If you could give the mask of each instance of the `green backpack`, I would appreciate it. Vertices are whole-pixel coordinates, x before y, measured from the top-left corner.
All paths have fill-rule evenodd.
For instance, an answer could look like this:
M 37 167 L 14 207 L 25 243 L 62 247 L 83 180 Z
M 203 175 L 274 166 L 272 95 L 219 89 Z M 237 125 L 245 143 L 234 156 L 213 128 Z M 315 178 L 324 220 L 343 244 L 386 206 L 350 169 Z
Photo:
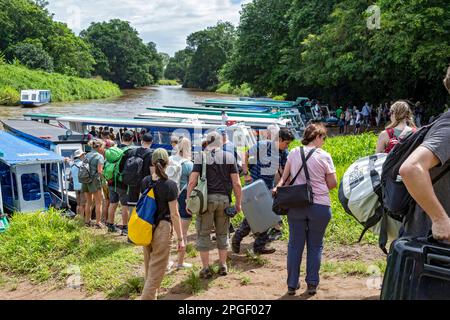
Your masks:
M 207 190 L 206 167 L 206 154 L 202 151 L 202 172 L 198 179 L 197 185 L 191 193 L 187 202 L 187 209 L 193 214 L 201 215 L 207 211 L 208 202 L 207 197 L 208 192 Z
M 129 148 L 122 149 L 115 147 L 111 147 L 105 151 L 105 158 L 106 160 L 103 173 L 104 178 L 108 181 L 114 180 L 115 184 L 119 181 L 121 181 L 121 179 L 119 171 L 120 163 L 125 152 Z

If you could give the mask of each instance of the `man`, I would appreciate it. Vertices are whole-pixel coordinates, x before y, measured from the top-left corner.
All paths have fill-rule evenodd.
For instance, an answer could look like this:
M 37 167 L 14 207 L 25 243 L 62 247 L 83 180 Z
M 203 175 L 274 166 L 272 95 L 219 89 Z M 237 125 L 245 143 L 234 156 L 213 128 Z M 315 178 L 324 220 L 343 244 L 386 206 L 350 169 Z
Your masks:
M 225 111 L 223 111 L 221 112 L 222 120 L 222 125 L 224 126 L 226 125 L 228 121 L 228 117 Z
M 110 197 L 108 185 L 107 181 L 102 181 L 102 187 L 104 199 L 103 198 L 102 222 L 106 224 L 108 219 L 108 215 L 110 203 Z M 114 141 L 110 140 L 110 133 L 108 128 L 108 131 L 106 126 L 101 133 L 101 137 L 105 144 L 105 150 L 115 146 L 115 145 Z
M 244 167 L 245 184 L 249 184 L 257 180 L 262 179 L 270 191 L 274 188 L 274 182 L 276 174 L 281 175 L 287 160 L 289 144 L 294 140 L 294 136 L 287 128 L 282 128 L 279 132 L 278 136 L 273 137 L 273 141 L 260 141 L 249 150 L 246 155 L 246 159 Z M 253 246 L 255 254 L 270 254 L 276 251 L 272 248 L 265 248 L 270 239 L 268 230 L 257 235 Z M 240 242 L 250 233 L 251 229 L 246 219 L 244 219 L 241 225 L 235 234 L 232 240 L 232 248 L 234 253 L 240 253 Z M 274 236 L 280 236 L 282 232 L 274 228 Z M 250 158 L 253 163 L 248 169 Z
M 355 106 L 355 112 L 354 110 L 355 116 L 354 133 L 355 134 L 360 134 L 361 132 L 361 124 L 363 116 L 362 117 L 362 112 L 360 112 Z
M 427 134 L 422 145 L 417 148 L 408 158 L 403 164 L 400 169 L 400 174 L 409 192 L 417 203 L 416 209 L 413 215 L 407 223 L 405 227 L 405 232 L 404 236 L 426 236 L 430 228 L 436 240 L 450 241 L 450 173 L 448 172 L 436 183 L 432 186 L 432 179 L 446 170 L 450 165 L 450 112 L 445 112 L 437 121 Z M 444 84 L 450 94 L 450 67 L 448 68 Z
M 84 219 L 84 208 L 86 204 L 86 199 L 84 193 L 82 190 L 82 185 L 78 179 L 78 174 L 83 161 L 85 157 L 86 153 L 81 150 L 75 150 L 73 157 L 73 161 L 68 160 L 70 168 L 72 182 L 73 184 L 73 189 L 76 195 L 76 204 L 77 202 L 76 213 Z
M 118 227 L 114 224 L 115 218 L 115 214 L 119 203 L 119 201 L 122 207 L 122 226 L 121 235 L 128 236 L 128 222 L 129 212 L 128 203 L 127 186 L 120 181 L 115 180 L 109 183 L 109 190 L 110 204 L 108 212 L 108 218 L 107 222 L 108 232 L 115 232 L 120 231 Z M 133 133 L 130 131 L 126 131 L 122 136 L 122 143 L 119 147 L 125 152 L 119 164 L 119 173 L 123 170 L 124 165 L 130 154 L 134 150 L 130 147 L 132 147 L 133 139 Z
M 342 107 L 338 105 L 338 109 L 336 111 L 336 118 L 338 119 L 339 131 L 340 134 L 344 133 L 345 121 L 345 115 L 344 111 Z
M 91 126 L 91 131 L 89 133 L 93 138 L 94 136 L 94 138 L 98 136 L 98 134 L 96 130 L 95 126 Z
M 143 162 L 142 173 L 137 179 L 140 181 L 134 186 L 128 186 L 128 205 L 131 207 L 135 207 L 139 199 L 141 192 L 140 188 L 141 186 L 141 182 L 143 178 L 150 175 L 151 171 L 152 161 L 151 163 L 152 153 L 151 147 L 153 140 L 151 133 L 147 133 L 142 136 L 141 147 L 135 149 L 130 153 L 128 158 L 135 156 L 142 158 Z M 135 138 L 135 133 L 131 132 L 133 135 Z
M 370 119 L 371 109 L 367 101 L 362 108 L 362 109 L 361 113 L 363 118 L 363 125 L 367 126 L 366 127 L 367 129 L 370 125 Z
M 216 241 L 219 254 L 219 275 L 226 276 L 228 271 L 226 263 L 229 243 L 228 233 L 230 222 L 230 218 L 223 212 L 232 204 L 228 201 L 233 189 L 236 200 L 235 208 L 237 212 L 241 212 L 241 186 L 237 166 L 232 153 L 222 151 L 222 138 L 220 134 L 214 131 L 207 135 L 207 145 L 205 149 L 207 161 L 206 166 L 206 172 L 208 195 L 208 207 L 205 213 L 197 216 L 197 248 L 200 253 L 203 267 L 200 273 L 201 278 L 208 279 L 212 277 L 212 273 L 209 263 L 209 251 L 213 249 L 213 244 L 210 237 L 213 229 L 215 230 L 217 240 Z M 197 182 L 202 170 L 202 156 L 200 153 L 195 160 L 193 171 L 190 177 L 187 193 L 187 198 L 189 198 L 192 191 L 196 186 Z
M 241 159 L 239 155 L 236 147 L 234 143 L 228 139 L 228 137 L 226 127 L 219 127 L 216 131 L 221 135 L 222 141 L 222 147 L 223 151 L 227 151 L 233 155 L 237 164 L 240 173 L 242 168 Z

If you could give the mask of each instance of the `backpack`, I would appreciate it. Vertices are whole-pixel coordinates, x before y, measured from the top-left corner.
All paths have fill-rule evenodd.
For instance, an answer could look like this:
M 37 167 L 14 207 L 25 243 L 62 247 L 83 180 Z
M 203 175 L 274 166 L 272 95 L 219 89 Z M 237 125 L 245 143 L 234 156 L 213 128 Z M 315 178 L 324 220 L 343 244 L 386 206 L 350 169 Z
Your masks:
M 165 171 L 169 179 L 177 183 L 178 189 L 180 194 L 182 192 L 181 187 L 182 165 L 189 160 L 177 155 L 174 156 L 170 156 L 169 159 L 169 163 Z
M 117 181 L 122 182 L 122 177 L 119 171 L 120 164 L 123 157 L 128 148 L 121 149 L 117 147 L 111 147 L 105 151 L 105 156 L 106 160 L 104 168 L 103 173 L 104 178 L 108 181 L 114 180 L 114 183 L 117 184 Z
M 152 243 L 153 233 L 157 223 L 157 205 L 154 192 L 154 182 L 144 193 L 143 193 L 132 212 L 128 225 L 128 237 L 135 245 L 142 246 L 148 246 Z
M 122 182 L 126 185 L 131 186 L 139 186 L 143 178 L 143 167 L 144 157 L 146 153 L 140 154 L 136 151 L 139 149 L 135 149 L 125 163 L 123 169 L 121 173 L 122 178 Z
M 202 171 L 200 176 L 199 176 L 197 185 L 191 193 L 188 199 L 186 208 L 193 214 L 198 214 L 200 215 L 207 211 L 207 194 L 208 194 L 207 190 L 206 167 L 206 156 L 205 152 L 202 152 Z
M 381 180 L 383 204 L 389 216 L 398 221 L 406 223 L 409 218 L 415 209 L 415 202 L 403 182 L 399 172 L 401 166 L 413 152 L 413 151 L 423 143 L 425 137 L 434 124 L 440 120 L 438 119 L 431 124 L 422 127 L 414 133 L 407 136 L 398 142 L 390 153 L 389 153 L 383 166 Z M 450 167 L 432 180 L 433 185 L 440 180 L 450 169 Z
M 387 131 L 389 138 L 389 142 L 384 152 L 386 153 L 390 153 L 395 146 L 396 145 L 398 144 L 401 139 L 405 139 L 403 138 L 411 133 L 409 132 L 407 132 L 405 136 L 402 136 L 402 134 L 398 137 L 395 136 L 395 132 L 394 128 L 389 128 L 385 131 Z M 414 127 L 411 132 L 416 132 L 416 130 Z
M 369 230 L 379 236 L 379 247 L 386 253 L 386 245 L 389 240 L 393 240 L 397 238 L 401 227 L 400 223 L 387 216 L 382 203 L 382 196 L 381 181 L 382 167 L 387 157 L 385 153 L 381 153 L 359 159 L 348 168 L 341 181 L 338 194 L 339 199 L 344 210 L 359 222 L 364 228 L 357 242 L 361 241 L 365 233 Z
M 83 184 L 88 184 L 92 183 L 93 179 L 90 172 L 90 158 L 86 156 L 83 160 L 79 168 L 78 177 L 79 182 Z

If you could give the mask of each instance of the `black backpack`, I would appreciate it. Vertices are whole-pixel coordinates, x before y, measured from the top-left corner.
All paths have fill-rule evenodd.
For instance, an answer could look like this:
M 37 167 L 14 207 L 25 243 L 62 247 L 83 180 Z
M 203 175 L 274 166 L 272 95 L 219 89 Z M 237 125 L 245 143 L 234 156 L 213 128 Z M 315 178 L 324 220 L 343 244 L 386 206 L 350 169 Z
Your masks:
M 401 222 L 406 223 L 414 211 L 416 203 L 408 191 L 399 174 L 400 167 L 414 151 L 418 147 L 423 143 L 425 137 L 434 124 L 444 117 L 450 116 L 450 114 L 446 114 L 429 125 L 420 128 L 418 131 L 407 136 L 398 143 L 389 154 L 383 166 L 381 178 L 382 198 L 384 207 L 388 215 L 394 219 Z M 432 180 L 433 185 L 440 180 L 444 175 L 450 171 L 450 165 L 442 172 Z
M 145 152 L 139 153 L 137 148 L 132 153 L 128 158 L 125 163 L 123 169 L 121 173 L 122 181 L 125 185 L 130 186 L 140 186 L 141 182 L 143 178 L 143 168 L 144 158 L 146 154 Z

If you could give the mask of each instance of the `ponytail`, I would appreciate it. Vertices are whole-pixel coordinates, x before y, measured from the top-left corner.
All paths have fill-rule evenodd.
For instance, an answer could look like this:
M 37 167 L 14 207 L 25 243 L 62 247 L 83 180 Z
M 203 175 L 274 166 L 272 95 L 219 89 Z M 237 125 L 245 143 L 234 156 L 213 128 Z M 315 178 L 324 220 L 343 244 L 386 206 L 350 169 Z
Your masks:
M 168 180 L 168 177 L 166 173 L 165 172 L 165 167 L 167 164 L 162 160 L 158 160 L 155 164 L 155 172 L 157 176 L 161 179 L 166 180 Z

